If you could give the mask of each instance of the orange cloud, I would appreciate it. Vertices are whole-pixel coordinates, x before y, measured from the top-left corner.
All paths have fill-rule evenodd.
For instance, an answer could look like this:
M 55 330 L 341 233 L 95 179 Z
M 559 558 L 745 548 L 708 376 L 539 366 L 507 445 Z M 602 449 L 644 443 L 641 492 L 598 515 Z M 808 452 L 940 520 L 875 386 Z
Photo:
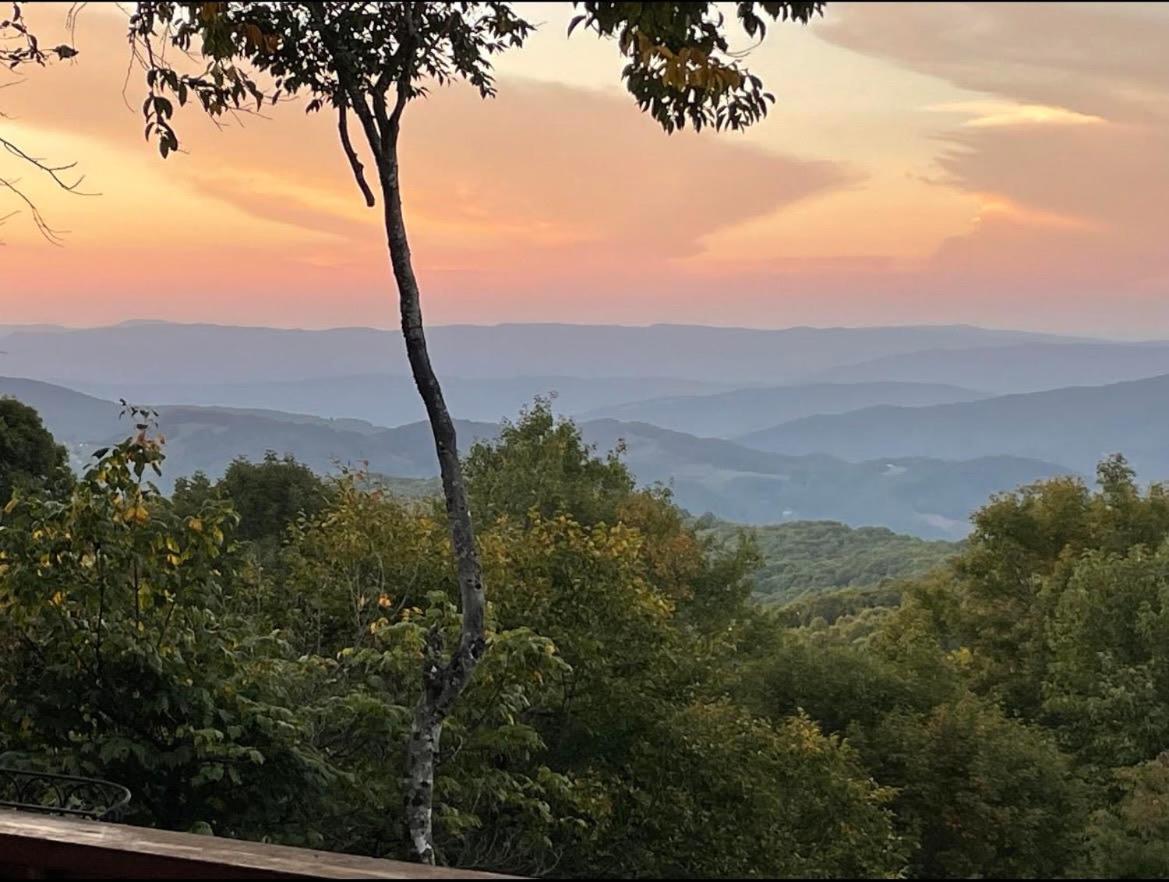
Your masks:
M 841 6 L 842 12 L 817 29 L 817 34 L 833 43 L 947 80 L 965 89 L 1021 103 L 1053 107 L 1114 120 L 1164 119 L 1169 111 L 1163 97 L 1169 84 L 1169 67 L 1165 60 L 1165 40 L 1169 27 L 1169 11 L 1159 4 L 946 3 L 909 5 L 868 3 Z
M 1164 97 L 1169 91 L 1169 15 L 1163 7 L 1020 4 L 925 4 L 891 7 L 867 5 L 849 7 L 819 33 L 832 42 L 945 80 L 978 96 L 929 108 L 958 116 L 955 126 L 939 133 L 941 184 L 976 196 L 980 206 L 968 233 L 948 238 L 914 284 L 997 309 L 1014 300 L 1017 309 L 1055 316 L 1105 316 L 1097 330 L 1138 314 L 1164 321 L 1169 263 L 1161 239 L 1169 217 L 1169 106 Z
M 643 287 L 665 277 L 669 260 L 702 255 L 706 236 L 857 182 L 859 174 L 832 161 L 788 157 L 726 135 L 688 133 L 667 137 L 625 97 L 552 83 L 504 79 L 498 99 L 483 101 L 469 88 L 436 89 L 432 97 L 411 106 L 405 118 L 402 166 L 408 218 L 419 272 L 442 302 L 436 306 L 442 315 L 461 316 L 454 299 L 473 306 L 483 290 L 555 292 L 586 278 L 589 285 Z M 48 279 L 30 272 L 29 286 L 56 293 L 88 272 L 101 288 L 141 301 L 160 272 L 179 288 L 239 253 L 251 256 L 231 264 L 223 283 L 311 298 L 305 285 L 326 282 L 316 314 L 350 320 L 371 305 L 363 291 L 384 293 L 388 279 L 378 212 L 365 210 L 338 145 L 334 120 L 320 113 L 306 117 L 300 104 L 286 104 L 232 121 L 221 132 L 189 107 L 176 117 L 184 152 L 163 162 L 141 136 L 141 119 L 125 105 L 138 106 L 141 87 L 133 71 L 123 97 L 128 56 L 118 16 L 101 14 L 82 19 L 77 62 L 35 72 L 26 83 L 5 93 L 5 107 L 31 136 L 57 153 L 78 156 L 104 194 L 99 209 L 121 221 L 70 225 L 80 230 Z M 76 206 L 42 189 L 47 211 L 55 218 L 78 218 Z M 121 166 L 91 159 L 97 153 L 121 156 Z M 34 236 L 11 243 L 41 253 Z M 265 293 L 258 308 L 272 309 Z

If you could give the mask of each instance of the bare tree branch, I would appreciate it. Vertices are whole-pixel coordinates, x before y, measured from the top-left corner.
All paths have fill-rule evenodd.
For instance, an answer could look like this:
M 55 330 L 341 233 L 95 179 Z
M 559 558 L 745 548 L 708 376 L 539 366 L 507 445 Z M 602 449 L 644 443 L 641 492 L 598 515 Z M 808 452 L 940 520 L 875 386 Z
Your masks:
M 67 180 L 62 173 L 70 171 L 76 167 L 76 162 L 56 166 L 48 164 L 45 160 L 30 155 L 13 143 L 0 136 L 0 145 L 11 154 L 33 166 L 38 170 L 50 176 L 55 184 L 62 189 L 80 195 L 100 195 L 95 193 L 83 192 L 79 189 L 84 180 L 84 174 L 74 180 Z
M 43 66 L 53 59 L 68 60 L 78 54 L 71 44 L 63 44 L 50 49 L 43 49 L 36 37 L 25 24 L 20 3 L 13 2 L 10 17 L 0 21 L 0 36 L 16 44 L 0 47 L 0 65 L 11 71 L 24 64 L 35 64 Z M 55 186 L 64 191 L 76 195 L 98 195 L 80 190 L 84 175 L 75 178 L 67 174 L 76 167 L 76 163 L 54 165 L 41 158 L 32 156 L 11 141 L 0 136 L 0 147 L 14 157 L 50 178 Z M 50 244 L 61 245 L 62 232 L 50 226 L 33 201 L 19 185 L 20 179 L 0 177 L 0 188 L 8 191 L 26 206 L 38 231 Z M 80 2 L 72 5 L 66 17 L 66 25 L 73 36 L 77 15 L 87 4 Z M 18 211 L 0 217 L 0 223 L 15 215 Z M 0 118 L 11 119 L 8 115 L 0 112 Z
M 73 195 L 88 196 L 100 195 L 96 193 L 82 191 L 80 187 L 84 180 L 84 174 L 74 179 L 69 178 L 64 175 L 76 167 L 76 163 L 52 165 L 40 158 L 32 156 L 7 139 L 0 137 L 0 147 L 23 162 L 48 176 L 58 188 Z M 49 243 L 59 246 L 63 244 L 62 237 L 67 231 L 56 229 L 49 224 L 35 203 L 19 185 L 21 180 L 0 177 L 0 188 L 7 190 L 26 206 L 38 231 Z M 11 217 L 20 211 L 16 211 L 4 216 L 0 221 Z
M 62 236 L 66 231 L 58 231 L 51 227 L 41 214 L 35 203 L 17 186 L 19 179 L 14 181 L 0 178 L 0 188 L 6 189 L 12 193 L 27 206 L 38 230 L 49 243 L 58 246 L 62 245 Z M 20 212 L 16 211 L 10 213 L 0 220 L 5 220 Z
M 375 197 L 365 178 L 363 166 L 353 146 L 349 135 L 347 121 L 347 109 L 345 104 L 340 104 L 338 114 L 338 126 L 340 139 L 358 185 L 364 197 L 367 207 L 375 207 Z

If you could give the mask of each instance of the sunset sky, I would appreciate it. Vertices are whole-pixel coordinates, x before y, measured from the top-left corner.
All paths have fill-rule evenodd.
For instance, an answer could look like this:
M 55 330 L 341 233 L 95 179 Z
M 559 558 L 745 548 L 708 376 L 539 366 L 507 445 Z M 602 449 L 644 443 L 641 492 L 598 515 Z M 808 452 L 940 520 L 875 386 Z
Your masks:
M 664 135 L 620 87 L 617 49 L 582 32 L 566 39 L 568 4 L 530 4 L 527 17 L 542 25 L 527 47 L 499 60 L 499 98 L 485 103 L 465 87 L 441 89 L 406 112 L 403 165 L 406 205 L 427 318 L 433 323 L 531 321 L 718 324 L 763 327 L 960 322 L 1129 337 L 1169 337 L 1169 9 L 1152 5 L 829 4 L 826 17 L 809 27 L 776 25 L 748 62 L 778 99 L 768 118 L 748 133 Z M 59 249 L 42 240 L 25 212 L 0 226 L 0 323 L 106 324 L 136 318 L 309 327 L 395 324 L 394 303 L 378 214 L 364 207 L 336 141 L 334 121 L 288 104 L 219 131 L 191 108 L 177 117 L 186 152 L 163 161 L 142 135 L 140 78 L 128 81 L 124 14 L 95 4 L 83 11 L 76 31 L 77 59 L 16 78 L 0 72 L 0 127 L 7 138 L 52 161 L 78 161 L 91 197 L 59 194 L 10 157 L 0 158 L 0 177 L 18 177 L 53 226 L 68 231 Z M 30 8 L 28 18 L 51 41 L 62 33 L 67 4 Z M 0 192 L 0 216 L 20 206 Z

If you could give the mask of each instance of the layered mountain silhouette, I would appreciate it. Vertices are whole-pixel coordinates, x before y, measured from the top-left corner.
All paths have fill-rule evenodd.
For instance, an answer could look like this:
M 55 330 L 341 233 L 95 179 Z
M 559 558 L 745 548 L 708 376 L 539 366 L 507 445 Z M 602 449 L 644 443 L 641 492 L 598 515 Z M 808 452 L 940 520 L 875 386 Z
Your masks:
M 993 492 L 1066 471 L 1058 465 L 1016 457 L 992 457 L 954 463 L 923 457 L 852 463 L 828 455 L 788 456 L 751 449 L 728 441 L 698 437 L 642 423 L 601 419 L 580 423 L 584 438 L 603 452 L 623 443 L 626 461 L 641 483 L 670 485 L 679 504 L 695 513 L 711 512 L 725 519 L 756 523 L 825 518 L 853 525 L 877 524 L 923 536 L 953 539 L 966 533 L 966 516 Z M 353 466 L 392 477 L 426 478 L 437 473 L 429 425 L 422 421 L 388 429 L 358 420 L 335 420 L 269 410 L 157 405 L 159 430 L 166 438 L 167 461 L 161 486 L 167 490 L 177 477 L 201 471 L 215 478 L 238 456 L 258 461 L 268 451 L 292 455 L 322 474 Z M 119 404 L 44 382 L 0 377 L 0 395 L 15 397 L 38 409 L 52 432 L 69 447 L 75 466 L 82 467 L 94 450 L 130 433 Z M 476 441 L 495 437 L 497 423 L 458 421 L 457 428 L 464 451 Z
M 850 460 L 927 455 L 951 460 L 1002 454 L 1047 460 L 1089 474 L 1100 459 L 1112 453 L 1122 452 L 1146 479 L 1169 478 L 1169 375 L 1145 379 L 1098 386 L 1069 387 L 1050 391 L 994 397 L 978 401 L 913 408 L 878 406 L 842 414 L 809 416 L 736 438 L 740 443 L 761 450 L 792 455 L 822 453 Z
M 751 523 L 817 519 L 887 527 L 928 537 L 959 538 L 968 528 L 967 518 L 990 494 L 1055 474 L 1088 474 L 1109 453 L 1124 452 L 1145 480 L 1169 475 L 1169 343 L 1104 341 L 965 326 L 751 329 L 666 325 L 639 327 L 542 324 L 431 327 L 431 348 L 463 446 L 496 436 L 501 419 L 514 418 L 537 396 L 551 397 L 557 413 L 576 419 L 585 437 L 603 451 L 623 441 L 629 465 L 641 483 L 664 483 L 692 513 Z M 118 398 L 157 408 L 169 455 L 163 485 L 198 470 L 217 476 L 234 458 L 290 453 L 321 473 L 354 466 L 396 478 L 429 479 L 436 471 L 431 439 L 397 331 L 362 328 L 295 330 L 144 321 L 87 329 L 0 326 L 0 392 L 35 405 L 80 468 L 95 449 L 127 433 Z

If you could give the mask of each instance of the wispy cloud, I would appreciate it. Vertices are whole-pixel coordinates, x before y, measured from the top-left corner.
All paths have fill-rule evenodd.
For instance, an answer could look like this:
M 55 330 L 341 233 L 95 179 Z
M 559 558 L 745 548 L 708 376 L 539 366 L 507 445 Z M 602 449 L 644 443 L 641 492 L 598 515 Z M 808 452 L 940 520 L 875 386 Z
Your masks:
M 1088 125 L 1101 124 L 1106 121 L 1099 116 L 1077 112 L 1066 108 L 1034 104 L 1022 104 L 1000 101 L 962 101 L 931 105 L 925 109 L 936 112 L 961 115 L 967 117 L 960 125 L 973 128 L 986 127 L 1026 125 Z

